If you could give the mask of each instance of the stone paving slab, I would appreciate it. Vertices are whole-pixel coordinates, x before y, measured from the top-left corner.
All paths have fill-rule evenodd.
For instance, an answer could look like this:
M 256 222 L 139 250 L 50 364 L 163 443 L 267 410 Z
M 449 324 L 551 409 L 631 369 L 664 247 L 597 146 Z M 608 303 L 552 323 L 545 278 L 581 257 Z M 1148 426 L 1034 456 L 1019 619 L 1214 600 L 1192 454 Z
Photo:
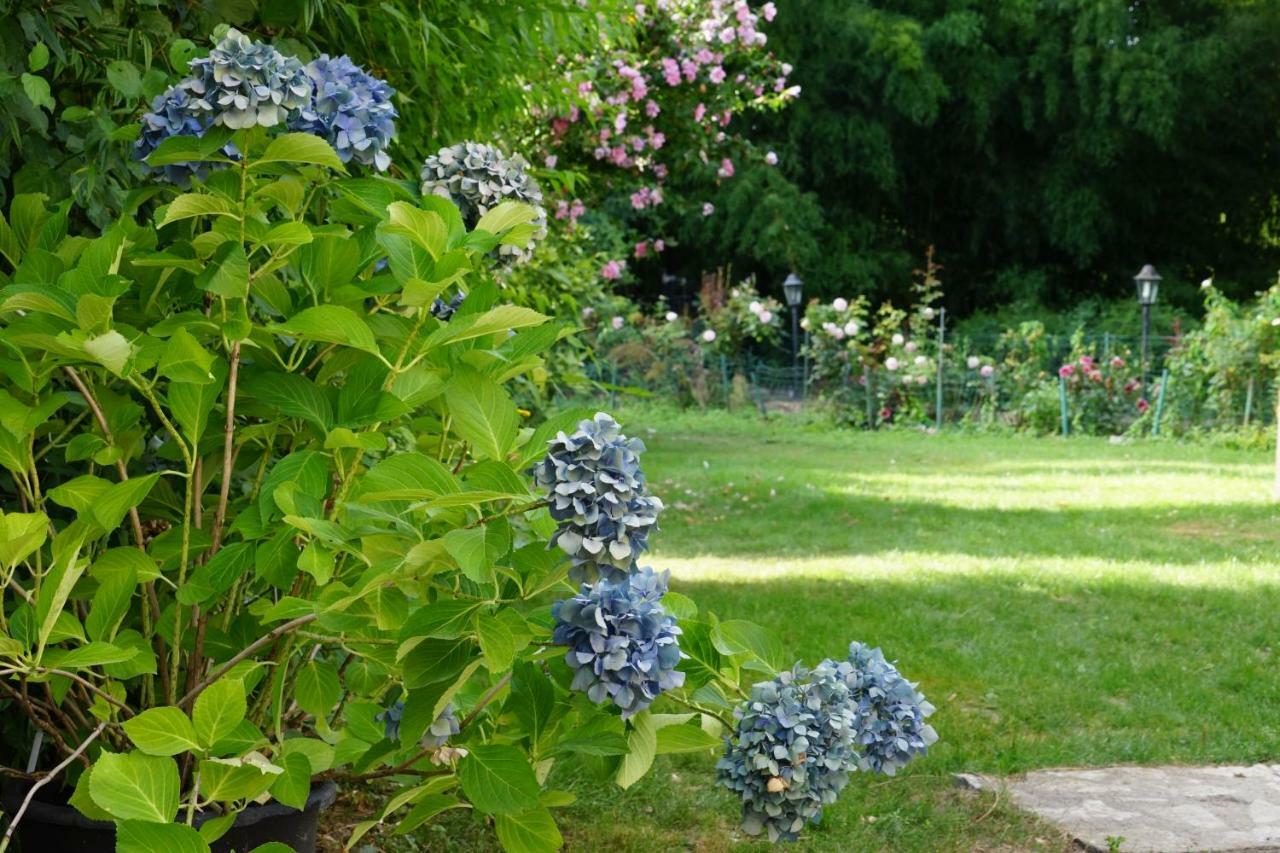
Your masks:
M 1065 829 L 1087 850 L 1108 853 L 1108 838 L 1123 837 L 1121 851 L 1136 853 L 1181 853 L 1185 851 L 1280 851 L 1280 765 L 1257 765 L 1245 767 L 1120 767 L 1034 771 L 1015 777 L 956 776 L 961 785 L 987 790 L 1006 790 L 1015 804 Z

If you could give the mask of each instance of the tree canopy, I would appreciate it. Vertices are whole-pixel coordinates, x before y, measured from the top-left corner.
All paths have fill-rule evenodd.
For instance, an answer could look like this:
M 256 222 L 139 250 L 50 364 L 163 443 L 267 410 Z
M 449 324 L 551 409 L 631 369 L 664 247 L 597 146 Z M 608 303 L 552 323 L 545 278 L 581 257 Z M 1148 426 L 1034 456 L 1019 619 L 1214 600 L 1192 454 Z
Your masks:
M 762 194 L 725 193 L 729 208 L 712 240 L 723 240 L 771 205 L 822 217 L 815 234 L 767 246 L 728 242 L 739 262 L 780 277 L 793 262 L 818 293 L 902 294 L 927 245 L 934 245 L 947 270 L 948 300 L 959 311 L 1017 299 L 1064 303 L 1083 295 L 1130 295 L 1130 277 L 1143 262 L 1155 263 L 1188 302 L 1196 297 L 1186 284 L 1217 270 L 1219 283 L 1252 292 L 1269 278 L 1280 255 L 1274 241 L 1280 113 L 1280 4 L 1231 0 L 1185 0 L 1155 4 L 1141 0 L 795 0 L 783 6 L 771 46 L 794 61 L 802 95 L 788 111 L 757 120 L 756 141 L 776 147 L 793 186 L 764 187 Z

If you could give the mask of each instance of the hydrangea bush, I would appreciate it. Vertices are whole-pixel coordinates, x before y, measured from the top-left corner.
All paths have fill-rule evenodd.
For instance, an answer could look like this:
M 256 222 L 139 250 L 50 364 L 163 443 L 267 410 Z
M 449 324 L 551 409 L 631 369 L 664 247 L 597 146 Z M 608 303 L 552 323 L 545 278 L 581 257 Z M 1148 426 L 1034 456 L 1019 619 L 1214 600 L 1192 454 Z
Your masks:
M 84 817 L 113 824 L 121 850 L 207 851 L 263 802 L 301 809 L 329 783 L 356 786 L 391 779 L 397 792 L 345 839 L 353 847 L 394 826 L 406 831 L 454 808 L 484 816 L 507 851 L 552 851 L 563 844 L 552 810 L 573 797 L 543 788 L 556 762 L 592 764 L 624 789 L 643 777 L 659 754 L 721 749 L 727 710 L 761 672 L 773 678 L 783 657 L 775 639 L 757 625 L 707 615 L 668 585 L 668 574 L 637 566 L 662 503 L 648 492 L 635 443 L 606 415 L 569 411 L 527 424 L 509 389 L 543 370 L 543 355 L 565 332 L 550 316 L 500 300 L 496 249 L 530 250 L 538 209 L 507 197 L 468 219 L 453 201 L 347 168 L 378 170 L 381 141 L 361 148 L 352 129 L 389 114 L 372 101 L 391 91 L 334 59 L 317 78 L 269 46 L 227 31 L 187 85 L 202 103 L 174 101 L 197 121 L 168 122 L 144 157 L 149 170 L 184 164 L 187 186 L 159 185 L 153 205 L 96 235 L 65 235 L 65 219 L 39 196 L 19 196 L 0 225 L 0 347 L 9 384 L 0 393 L 0 573 L 0 693 L 8 704 L 3 742 L 31 744 L 30 796 L 53 784 Z M 830 785 L 804 765 L 793 737 L 789 777 L 827 803 Z M 908 714 L 881 702 L 874 711 L 907 731 Z M 832 685 L 828 702 L 844 719 L 847 684 Z M 597 575 L 595 583 L 570 584 L 575 572 Z M 730 749 L 754 748 L 735 730 Z M 758 779 L 741 779 L 758 804 Z

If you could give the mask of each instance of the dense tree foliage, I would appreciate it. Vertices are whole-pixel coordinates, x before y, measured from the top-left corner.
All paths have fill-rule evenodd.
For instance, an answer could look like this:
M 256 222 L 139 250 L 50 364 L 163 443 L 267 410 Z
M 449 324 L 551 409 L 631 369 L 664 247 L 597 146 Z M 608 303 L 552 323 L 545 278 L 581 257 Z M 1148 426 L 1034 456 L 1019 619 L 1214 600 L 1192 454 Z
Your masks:
M 1129 277 L 1144 262 L 1156 263 L 1172 285 L 1165 293 L 1194 301 L 1194 288 L 1176 286 L 1216 269 L 1219 283 L 1252 292 L 1270 277 L 1277 259 L 1274 231 L 1280 115 L 1280 4 L 1209 0 L 1155 3 L 1115 0 L 792 0 L 781 5 L 771 46 L 794 61 L 802 96 L 790 110 L 761 120 L 753 135 L 759 144 L 778 148 L 781 168 L 796 186 L 762 187 L 764 194 L 725 192 L 726 214 L 704 245 L 720 241 L 769 209 L 822 211 L 816 249 L 796 258 L 816 292 L 902 295 L 927 245 L 934 244 L 946 269 L 949 307 L 963 311 L 1016 298 L 1064 302 L 1089 293 L 1130 297 Z M 762 266 L 778 279 L 796 251 L 728 241 L 740 264 Z

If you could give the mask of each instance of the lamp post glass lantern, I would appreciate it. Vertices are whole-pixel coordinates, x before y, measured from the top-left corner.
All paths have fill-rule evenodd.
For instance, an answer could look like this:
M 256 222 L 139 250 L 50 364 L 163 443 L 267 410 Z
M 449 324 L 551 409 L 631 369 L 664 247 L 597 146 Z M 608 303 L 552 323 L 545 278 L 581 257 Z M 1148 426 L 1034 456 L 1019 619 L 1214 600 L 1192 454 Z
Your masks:
M 798 371 L 799 361 L 799 310 L 803 297 L 803 280 L 793 272 L 790 272 L 783 283 L 784 296 L 791 313 L 792 327 L 793 373 Z M 795 392 L 793 385 L 793 397 Z
M 1141 369 L 1142 393 L 1144 400 L 1147 396 L 1148 368 L 1150 359 L 1149 344 L 1150 312 L 1157 299 L 1159 285 L 1162 278 L 1152 264 L 1145 264 L 1134 278 L 1137 298 L 1142 310 Z

